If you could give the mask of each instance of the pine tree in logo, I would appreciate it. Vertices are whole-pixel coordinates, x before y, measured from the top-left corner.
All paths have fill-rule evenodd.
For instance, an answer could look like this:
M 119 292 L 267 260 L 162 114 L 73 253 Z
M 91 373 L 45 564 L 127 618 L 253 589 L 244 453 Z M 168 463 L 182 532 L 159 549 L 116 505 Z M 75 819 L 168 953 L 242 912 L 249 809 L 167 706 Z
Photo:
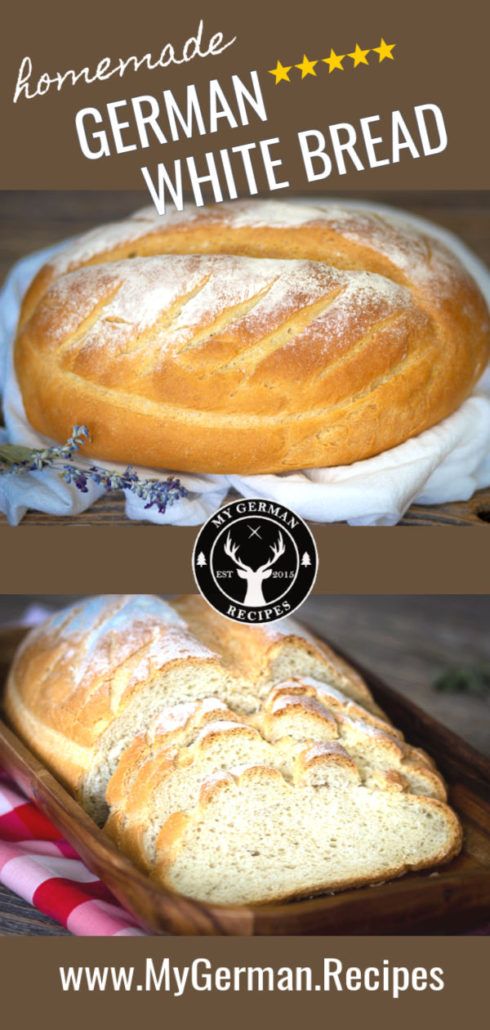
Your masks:
M 199 567 L 203 567 L 207 565 L 206 557 L 205 556 L 203 552 L 201 551 L 198 555 L 196 561 L 196 565 Z
M 301 564 L 303 567 L 307 567 L 311 566 L 311 559 L 308 553 L 304 552 L 301 560 Z

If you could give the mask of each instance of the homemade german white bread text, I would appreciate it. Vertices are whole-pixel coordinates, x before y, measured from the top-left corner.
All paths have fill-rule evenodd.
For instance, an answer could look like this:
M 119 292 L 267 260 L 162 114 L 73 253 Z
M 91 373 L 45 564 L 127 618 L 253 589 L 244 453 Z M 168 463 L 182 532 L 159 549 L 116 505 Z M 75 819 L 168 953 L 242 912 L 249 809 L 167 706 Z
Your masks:
M 269 627 L 251 627 L 228 622 L 195 595 L 166 602 L 155 597 L 116 595 L 77 602 L 28 634 L 13 663 L 6 691 L 7 715 L 17 732 L 71 790 L 118 845 L 159 884 L 189 896 L 218 904 L 258 903 L 375 882 L 449 860 L 462 846 L 459 822 L 447 803 L 444 783 L 427 754 L 410 746 L 377 706 L 362 678 L 325 645 L 290 618 Z
M 120 223 L 102 227 L 68 245 L 39 272 L 24 299 L 15 350 L 15 365 L 27 415 L 33 426 L 47 436 L 64 442 L 75 424 L 87 424 L 92 437 L 85 452 L 101 458 L 165 469 L 214 473 L 256 473 L 348 464 L 391 448 L 444 419 L 462 403 L 485 368 L 489 354 L 488 308 L 473 280 L 455 256 L 440 243 L 396 217 L 334 205 L 252 200 L 169 214 L 162 218 L 147 209 Z

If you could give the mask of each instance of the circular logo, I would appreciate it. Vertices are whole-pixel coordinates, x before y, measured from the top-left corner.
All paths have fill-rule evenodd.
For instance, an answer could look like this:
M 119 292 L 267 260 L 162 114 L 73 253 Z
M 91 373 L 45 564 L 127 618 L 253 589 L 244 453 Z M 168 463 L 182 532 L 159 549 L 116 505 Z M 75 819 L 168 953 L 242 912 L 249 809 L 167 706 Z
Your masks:
M 223 615 L 235 621 L 254 623 L 275 621 L 289 615 L 302 604 L 312 589 L 317 574 L 318 558 L 314 537 L 304 521 L 291 510 L 275 502 L 262 499 L 242 499 L 221 507 L 202 527 L 196 539 L 192 558 L 193 572 L 199 590 L 208 603 Z

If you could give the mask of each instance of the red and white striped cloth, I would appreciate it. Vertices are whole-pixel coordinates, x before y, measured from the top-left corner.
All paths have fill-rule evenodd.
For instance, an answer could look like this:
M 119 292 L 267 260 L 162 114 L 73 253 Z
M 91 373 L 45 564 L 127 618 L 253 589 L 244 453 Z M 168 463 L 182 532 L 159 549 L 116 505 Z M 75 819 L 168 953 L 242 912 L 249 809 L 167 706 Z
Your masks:
M 123 910 L 106 887 L 84 864 L 71 846 L 50 821 L 0 770 L 0 882 L 49 917 L 57 921 L 73 934 L 83 936 L 145 936 L 131 914 Z

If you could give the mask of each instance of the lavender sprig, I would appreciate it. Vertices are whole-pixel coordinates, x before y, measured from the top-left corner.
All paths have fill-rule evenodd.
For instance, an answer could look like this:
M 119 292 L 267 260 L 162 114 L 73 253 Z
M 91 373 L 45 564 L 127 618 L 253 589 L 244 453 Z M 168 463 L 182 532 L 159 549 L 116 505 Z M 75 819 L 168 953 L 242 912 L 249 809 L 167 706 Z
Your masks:
M 24 472 L 50 469 L 57 472 L 66 483 L 74 485 L 81 493 L 87 493 L 90 482 L 102 486 L 108 492 L 129 491 L 146 502 L 144 508 L 149 509 L 155 506 L 160 514 L 164 514 L 168 506 L 180 499 L 188 496 L 188 490 L 183 486 L 178 478 L 168 476 L 166 480 L 141 479 L 132 467 L 128 466 L 122 474 L 97 465 L 92 465 L 87 469 L 76 466 L 71 460 L 89 438 L 88 428 L 82 425 L 73 427 L 71 435 L 64 445 L 51 447 L 46 449 L 34 449 L 10 445 L 0 445 L 0 474 L 18 474 Z

